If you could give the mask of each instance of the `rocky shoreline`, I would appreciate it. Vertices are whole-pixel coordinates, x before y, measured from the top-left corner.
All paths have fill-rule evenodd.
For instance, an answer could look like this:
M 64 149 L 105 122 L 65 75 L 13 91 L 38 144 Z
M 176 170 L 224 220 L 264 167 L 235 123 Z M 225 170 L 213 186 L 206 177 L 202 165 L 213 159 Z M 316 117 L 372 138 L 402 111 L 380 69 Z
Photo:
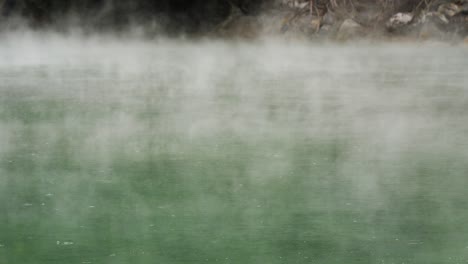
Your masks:
M 109 31 L 125 31 L 136 27 L 141 29 L 142 35 L 151 37 L 159 35 L 181 35 L 198 38 L 203 37 L 252 39 L 265 36 L 273 36 L 288 39 L 324 40 L 343 41 L 363 38 L 393 40 L 436 40 L 454 42 L 462 41 L 468 44 L 468 0 L 259 0 L 255 1 L 239 0 L 218 0 L 156 1 L 150 2 L 145 0 L 133 1 L 102 0 L 98 1 L 83 0 L 79 2 L 72 0 L 0 0 L 0 31 L 14 29 L 20 22 L 34 29 L 48 29 L 64 31 L 72 27 L 78 27 L 94 33 Z
M 357 2 L 349 1 L 347 5 L 339 5 L 347 1 L 331 0 L 325 0 L 320 7 L 320 0 L 282 0 L 255 18 L 243 16 L 240 12 L 235 12 L 235 18 L 229 18 L 227 23 L 218 28 L 214 35 L 226 37 L 253 37 L 264 34 L 269 35 L 278 34 L 285 37 L 302 38 L 313 40 L 332 40 L 343 41 L 360 38 L 405 40 L 423 40 L 462 41 L 468 43 L 468 0 L 422 1 L 412 7 L 388 8 L 382 7 L 382 1 L 378 3 L 373 3 L 366 2 L 359 6 Z

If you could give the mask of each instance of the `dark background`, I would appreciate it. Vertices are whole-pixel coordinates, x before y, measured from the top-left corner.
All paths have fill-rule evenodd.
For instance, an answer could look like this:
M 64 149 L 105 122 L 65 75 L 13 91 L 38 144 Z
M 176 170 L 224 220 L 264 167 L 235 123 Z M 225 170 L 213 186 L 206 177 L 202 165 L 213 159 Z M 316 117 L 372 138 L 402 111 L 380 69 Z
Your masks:
M 97 29 L 122 29 L 131 24 L 149 23 L 155 21 L 166 31 L 178 33 L 182 32 L 191 33 L 208 30 L 228 17 L 233 5 L 242 10 L 246 15 L 255 14 L 267 0 L 259 0 L 253 1 L 243 0 L 122 0 L 5 0 L 1 9 L 3 17 L 19 16 L 25 18 L 32 27 L 40 27 L 58 23 L 71 15 L 80 20 L 81 25 Z

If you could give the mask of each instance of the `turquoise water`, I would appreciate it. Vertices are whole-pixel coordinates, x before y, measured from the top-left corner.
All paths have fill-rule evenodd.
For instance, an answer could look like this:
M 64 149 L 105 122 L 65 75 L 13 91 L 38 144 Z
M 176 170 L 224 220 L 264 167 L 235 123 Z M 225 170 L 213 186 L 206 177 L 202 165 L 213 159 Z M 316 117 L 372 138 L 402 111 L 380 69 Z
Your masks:
M 268 42 L 246 43 L 160 41 L 152 42 L 15 37 L 0 42 L 0 263 L 17 264 L 84 263 L 468 263 L 468 49 L 456 46 L 423 44 L 391 45 L 361 43 L 347 46 Z

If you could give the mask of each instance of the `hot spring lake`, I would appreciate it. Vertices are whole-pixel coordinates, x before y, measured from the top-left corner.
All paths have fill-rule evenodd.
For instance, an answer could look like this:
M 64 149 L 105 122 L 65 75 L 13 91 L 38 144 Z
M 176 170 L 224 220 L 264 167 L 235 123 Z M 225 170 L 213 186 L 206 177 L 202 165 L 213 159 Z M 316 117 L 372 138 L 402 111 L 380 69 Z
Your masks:
M 164 40 L 150 41 L 29 35 L 25 32 L 0 38 L 0 263 L 11 264 L 160 264 L 199 263 L 279 264 L 306 263 L 329 264 L 373 263 L 378 264 L 415 264 L 468 263 L 468 47 L 432 43 L 396 44 L 370 43 L 320 44 L 262 41 L 251 43 L 212 41 Z

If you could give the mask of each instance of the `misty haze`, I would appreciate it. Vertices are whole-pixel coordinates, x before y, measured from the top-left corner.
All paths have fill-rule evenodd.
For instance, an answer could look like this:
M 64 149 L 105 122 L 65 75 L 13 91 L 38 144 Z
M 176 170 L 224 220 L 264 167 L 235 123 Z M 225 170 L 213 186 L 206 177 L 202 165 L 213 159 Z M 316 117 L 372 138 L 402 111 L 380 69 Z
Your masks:
M 77 27 L 57 34 L 52 30 L 32 30 L 23 25 L 0 33 L 0 264 L 151 264 L 207 263 L 286 264 L 296 263 L 339 264 L 350 263 L 401 264 L 468 264 L 468 47 L 462 42 L 359 39 L 343 42 L 331 40 L 317 41 L 272 34 L 253 39 L 193 38 L 184 32 L 178 37 L 143 37 L 139 26 L 125 33 L 91 34 Z

